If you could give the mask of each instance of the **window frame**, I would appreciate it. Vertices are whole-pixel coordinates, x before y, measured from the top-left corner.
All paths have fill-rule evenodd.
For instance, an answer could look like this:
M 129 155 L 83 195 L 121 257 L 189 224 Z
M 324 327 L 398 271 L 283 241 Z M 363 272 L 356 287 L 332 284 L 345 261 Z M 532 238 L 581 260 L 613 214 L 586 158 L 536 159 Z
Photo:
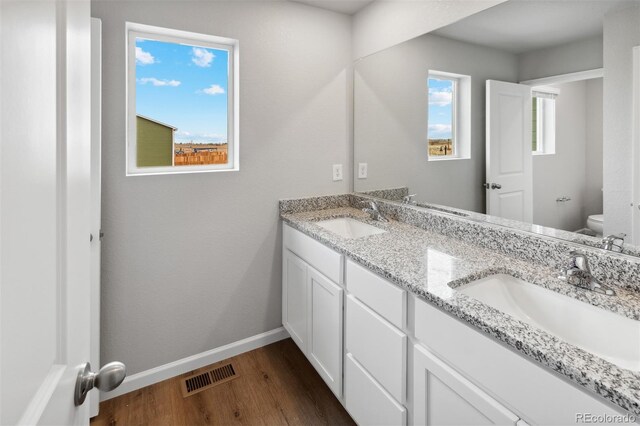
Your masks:
M 427 153 L 428 161 L 441 161 L 471 159 L 470 148 L 471 96 L 471 76 L 433 70 L 428 70 L 427 85 L 430 79 L 452 81 L 452 128 L 451 132 L 452 142 L 452 154 L 444 156 L 435 156 L 429 154 L 429 135 L 428 131 L 429 119 L 429 84 L 427 88 Z
M 214 172 L 239 171 L 239 41 L 234 39 L 141 24 L 126 22 L 126 130 L 126 176 L 136 176 Z M 228 51 L 227 112 L 227 142 L 228 164 L 143 167 L 137 167 L 136 80 L 136 69 L 135 50 L 137 38 L 144 38 L 152 40 Z

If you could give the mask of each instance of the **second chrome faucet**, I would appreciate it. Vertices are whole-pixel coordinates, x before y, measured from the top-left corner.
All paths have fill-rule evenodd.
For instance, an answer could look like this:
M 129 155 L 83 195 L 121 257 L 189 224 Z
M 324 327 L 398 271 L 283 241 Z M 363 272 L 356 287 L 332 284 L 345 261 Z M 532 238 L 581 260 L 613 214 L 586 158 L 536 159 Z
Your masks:
M 601 294 L 610 295 L 616 295 L 615 291 L 609 287 L 599 282 L 592 274 L 587 259 L 585 255 L 576 251 L 572 251 L 570 261 L 566 268 L 562 271 L 563 273 L 559 278 L 570 284 L 580 288 L 593 291 Z

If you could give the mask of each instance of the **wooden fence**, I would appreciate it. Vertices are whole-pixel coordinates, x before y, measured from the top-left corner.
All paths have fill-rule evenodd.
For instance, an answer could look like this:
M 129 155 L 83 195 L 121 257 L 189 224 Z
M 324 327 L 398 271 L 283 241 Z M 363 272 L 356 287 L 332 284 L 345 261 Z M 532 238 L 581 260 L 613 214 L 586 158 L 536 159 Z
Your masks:
M 184 153 L 180 154 L 176 153 L 174 157 L 174 162 L 175 166 L 192 165 L 226 164 L 228 161 L 228 157 L 227 152 L 199 152 L 195 153 Z

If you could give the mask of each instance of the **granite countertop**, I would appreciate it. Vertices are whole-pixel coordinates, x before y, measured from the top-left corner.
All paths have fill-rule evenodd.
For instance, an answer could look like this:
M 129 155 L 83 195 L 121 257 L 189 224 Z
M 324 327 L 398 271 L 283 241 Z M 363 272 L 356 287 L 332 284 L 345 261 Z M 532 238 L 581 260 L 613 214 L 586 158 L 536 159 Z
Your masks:
M 613 297 L 575 288 L 559 280 L 557 270 L 517 259 L 446 236 L 393 220 L 386 223 L 372 221 L 367 214 L 353 207 L 338 207 L 321 210 L 281 213 L 282 220 L 294 228 L 312 237 L 389 280 L 466 322 L 473 327 L 508 345 L 523 355 L 561 374 L 578 384 L 636 415 L 640 415 L 640 373 L 622 368 L 539 329 L 524 323 L 485 304 L 456 291 L 454 287 L 497 273 L 505 273 L 635 320 L 640 320 L 640 293 L 616 287 L 617 296 Z M 337 217 L 351 217 L 384 229 L 389 232 L 356 239 L 347 239 L 321 228 L 314 222 Z

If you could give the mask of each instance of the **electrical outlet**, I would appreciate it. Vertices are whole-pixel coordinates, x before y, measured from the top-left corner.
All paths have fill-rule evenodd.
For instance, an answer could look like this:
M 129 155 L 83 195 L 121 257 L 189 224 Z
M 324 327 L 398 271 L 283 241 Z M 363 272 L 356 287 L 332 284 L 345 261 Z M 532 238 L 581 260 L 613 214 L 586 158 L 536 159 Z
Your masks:
M 358 168 L 358 178 L 361 179 L 367 179 L 368 167 L 367 163 L 359 163 Z
M 343 173 L 342 164 L 334 164 L 333 167 L 333 181 L 339 181 L 343 180 Z

